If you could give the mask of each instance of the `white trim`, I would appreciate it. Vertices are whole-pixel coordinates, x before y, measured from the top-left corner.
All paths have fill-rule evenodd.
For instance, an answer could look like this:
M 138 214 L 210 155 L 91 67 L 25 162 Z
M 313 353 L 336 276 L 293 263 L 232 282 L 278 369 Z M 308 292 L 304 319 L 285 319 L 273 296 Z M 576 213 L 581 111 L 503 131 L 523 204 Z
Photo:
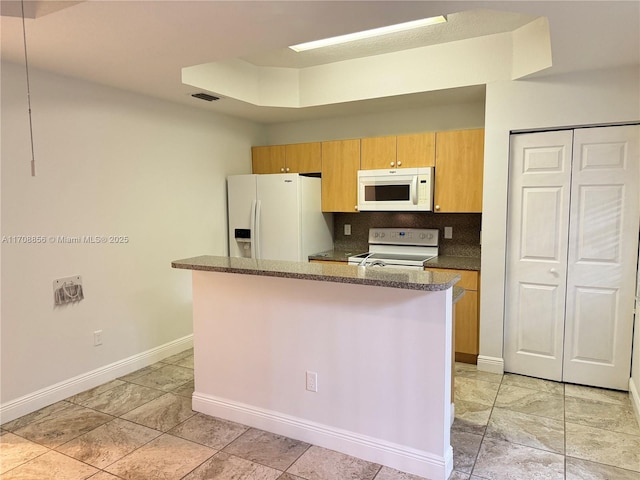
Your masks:
M 634 412 L 639 425 L 640 425 L 640 392 L 636 387 L 635 382 L 634 384 L 633 378 L 630 378 L 629 383 L 629 394 L 631 402 L 633 406 Z
M 71 378 L 10 401 L 0 405 L 0 422 L 5 423 L 69 397 L 100 385 L 154 363 L 192 347 L 193 343 L 193 335 L 191 334 L 176 340 L 83 374 Z
M 198 412 L 236 422 L 309 443 L 394 468 L 401 471 L 437 480 L 447 480 L 453 469 L 453 451 L 450 445 L 444 458 L 431 453 L 345 430 L 277 412 L 221 398 L 194 392 L 192 409 Z
M 504 374 L 504 359 L 502 358 L 479 355 L 477 361 L 477 370 L 481 371 L 499 374 Z

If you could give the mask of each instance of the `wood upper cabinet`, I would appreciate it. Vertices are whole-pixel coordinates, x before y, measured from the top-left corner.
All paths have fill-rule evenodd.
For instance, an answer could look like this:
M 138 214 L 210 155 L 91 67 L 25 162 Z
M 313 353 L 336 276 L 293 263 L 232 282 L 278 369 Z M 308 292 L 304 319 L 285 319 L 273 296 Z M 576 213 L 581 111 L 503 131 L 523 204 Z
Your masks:
M 435 166 L 435 157 L 436 135 L 434 131 L 425 133 L 402 135 L 397 136 L 397 166 L 401 168 L 405 167 L 410 168 Z
M 322 212 L 357 212 L 357 172 L 360 168 L 361 143 L 359 139 L 322 142 Z
M 254 174 L 293 173 L 317 173 L 321 171 L 321 142 L 313 142 L 311 143 L 267 146 L 260 146 L 252 147 L 252 170 Z
M 275 145 L 273 146 L 256 146 L 252 147 L 252 172 L 255 174 L 262 174 L 281 173 L 281 169 L 284 169 L 285 163 L 285 145 Z
M 434 211 L 439 212 L 482 213 L 482 208 L 484 141 L 484 129 L 474 129 L 472 130 L 446 131 L 436 133 L 436 159 L 435 164 Z
M 321 153 L 321 142 L 314 142 L 312 143 L 290 144 L 285 146 L 285 171 L 291 173 L 316 173 L 321 172 L 321 164 L 322 160 Z
M 428 167 L 435 165 L 435 132 L 394 136 L 362 138 L 361 166 L 362 170 L 375 169 L 406 168 Z
M 479 353 L 479 295 L 480 273 L 476 271 L 428 268 L 429 271 L 454 273 L 460 274 L 461 280 L 455 285 L 466 289 L 463 297 L 454 305 L 455 317 L 455 332 L 454 336 L 455 340 L 454 344 L 455 356 L 456 361 L 467 363 L 477 363 L 477 357 Z
M 361 138 L 361 169 L 365 170 L 378 169 L 385 169 L 396 168 L 396 136 L 388 136 L 384 137 Z

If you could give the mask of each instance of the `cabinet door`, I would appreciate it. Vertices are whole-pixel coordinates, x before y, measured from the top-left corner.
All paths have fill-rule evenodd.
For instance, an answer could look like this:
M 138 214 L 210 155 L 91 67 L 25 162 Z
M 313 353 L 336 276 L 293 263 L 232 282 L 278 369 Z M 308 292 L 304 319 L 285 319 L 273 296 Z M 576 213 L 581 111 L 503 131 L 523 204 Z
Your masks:
M 396 167 L 396 136 L 388 136 L 386 137 L 381 137 L 363 138 L 361 141 L 362 154 L 361 159 L 361 169 L 365 170 L 376 169 L 388 169 Z
M 285 156 L 286 166 L 285 171 L 291 173 L 320 173 L 322 160 L 321 157 L 321 142 L 314 142 L 312 143 L 292 144 L 286 145 L 285 152 Z
M 360 167 L 360 139 L 322 142 L 322 212 L 357 212 L 357 172 Z
M 402 168 L 406 167 L 410 168 L 425 167 L 430 167 L 435 165 L 435 132 L 428 132 L 426 133 L 403 135 L 397 136 L 397 154 L 396 158 L 398 167 Z
M 285 164 L 285 145 L 276 145 L 274 146 L 258 146 L 252 147 L 252 172 L 255 174 L 268 174 L 284 172 Z
M 437 132 L 436 137 L 435 191 L 435 205 L 434 210 L 438 212 L 461 213 L 482 213 L 482 207 L 483 165 L 484 149 L 484 129 Z
M 466 290 L 464 296 L 454 305 L 456 318 L 455 345 L 456 360 L 468 363 L 476 363 L 479 351 L 478 318 L 478 291 Z
M 454 309 L 456 321 L 454 337 L 455 341 L 454 346 L 456 361 L 467 363 L 477 363 L 477 356 L 479 352 L 479 292 L 480 274 L 476 271 L 435 268 L 428 268 L 427 271 L 455 273 L 460 275 L 462 279 L 455 285 L 465 289 L 463 297 L 454 305 Z

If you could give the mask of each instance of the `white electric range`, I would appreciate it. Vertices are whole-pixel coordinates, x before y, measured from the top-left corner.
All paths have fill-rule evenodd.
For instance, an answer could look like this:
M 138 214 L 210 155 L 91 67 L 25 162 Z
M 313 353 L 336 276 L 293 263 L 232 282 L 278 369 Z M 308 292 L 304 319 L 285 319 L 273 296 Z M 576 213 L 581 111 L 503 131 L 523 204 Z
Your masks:
M 433 229 L 374 228 L 370 228 L 369 233 L 369 252 L 349 257 L 348 261 L 349 265 L 354 265 L 370 267 L 417 268 L 423 269 L 425 262 L 438 256 L 438 248 L 439 230 Z

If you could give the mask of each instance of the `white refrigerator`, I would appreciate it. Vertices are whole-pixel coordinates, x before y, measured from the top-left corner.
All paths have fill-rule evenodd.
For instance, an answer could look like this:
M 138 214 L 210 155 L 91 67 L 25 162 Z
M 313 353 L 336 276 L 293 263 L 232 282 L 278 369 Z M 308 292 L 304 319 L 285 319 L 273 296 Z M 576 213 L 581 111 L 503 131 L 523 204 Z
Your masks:
M 229 256 L 273 260 L 307 261 L 309 255 L 333 248 L 333 215 L 321 212 L 321 178 L 289 174 L 237 175 L 227 177 L 229 244 Z

